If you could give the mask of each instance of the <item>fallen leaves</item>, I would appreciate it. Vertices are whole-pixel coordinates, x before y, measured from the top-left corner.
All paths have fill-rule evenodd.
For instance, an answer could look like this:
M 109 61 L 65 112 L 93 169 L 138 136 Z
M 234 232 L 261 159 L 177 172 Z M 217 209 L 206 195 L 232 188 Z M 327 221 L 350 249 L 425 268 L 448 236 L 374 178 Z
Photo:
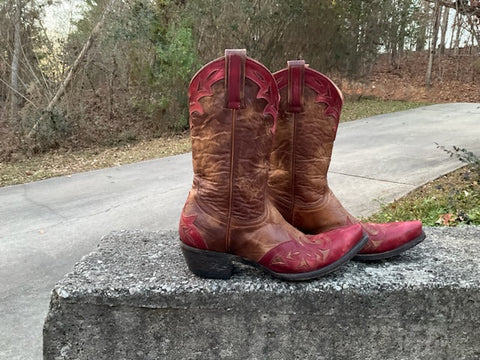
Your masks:
M 480 187 L 479 182 L 480 174 L 473 166 L 469 165 L 452 172 L 422 186 L 403 197 L 390 204 L 383 205 L 381 210 L 366 219 L 366 221 L 375 222 L 403 221 L 417 219 L 422 220 L 424 225 L 433 226 L 455 226 L 465 224 L 480 225 Z
M 449 226 L 457 220 L 457 216 L 451 213 L 447 213 L 445 214 L 441 214 L 437 221 L 435 223 L 439 225 L 448 226 Z
M 457 56 L 448 53 L 444 56 L 435 58 L 436 65 L 433 70 L 433 87 L 426 91 L 425 84 L 425 73 L 427 66 L 428 52 L 420 52 L 406 53 L 400 60 L 401 66 L 397 69 L 392 69 L 389 54 L 380 55 L 371 74 L 362 82 L 347 80 L 341 81 L 341 88 L 345 95 L 360 96 L 370 96 L 393 100 L 399 100 L 434 103 L 451 102 L 480 102 L 480 77 L 472 74 L 472 63 L 478 60 L 478 56 L 470 54 L 461 54 Z

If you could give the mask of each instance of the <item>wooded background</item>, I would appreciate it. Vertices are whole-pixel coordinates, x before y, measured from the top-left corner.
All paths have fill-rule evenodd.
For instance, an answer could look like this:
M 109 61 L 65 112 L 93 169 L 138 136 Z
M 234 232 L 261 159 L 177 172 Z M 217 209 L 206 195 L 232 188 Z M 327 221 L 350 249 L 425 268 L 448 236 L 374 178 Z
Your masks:
M 425 87 L 432 86 L 435 59 L 448 53 L 449 57 L 470 56 L 473 69 L 480 73 L 479 47 L 480 39 L 480 2 L 475 0 L 333 0 L 329 1 L 303 0 L 84 0 L 85 10 L 71 33 L 60 39 L 53 38 L 44 24 L 44 9 L 52 4 L 52 0 L 0 0 L 0 161 L 8 161 L 15 152 L 36 153 L 59 147 L 70 148 L 86 147 L 92 144 L 111 145 L 188 129 L 187 86 L 193 74 L 204 64 L 222 55 L 225 48 L 246 48 L 250 56 L 260 61 L 273 71 L 280 70 L 288 59 L 304 59 L 313 67 L 336 78 L 363 79 L 370 73 L 379 54 L 387 52 L 392 69 L 400 67 L 405 53 L 428 51 L 429 60 L 425 70 Z M 470 75 L 465 75 L 464 82 L 475 81 Z M 462 70 L 456 76 L 462 80 Z

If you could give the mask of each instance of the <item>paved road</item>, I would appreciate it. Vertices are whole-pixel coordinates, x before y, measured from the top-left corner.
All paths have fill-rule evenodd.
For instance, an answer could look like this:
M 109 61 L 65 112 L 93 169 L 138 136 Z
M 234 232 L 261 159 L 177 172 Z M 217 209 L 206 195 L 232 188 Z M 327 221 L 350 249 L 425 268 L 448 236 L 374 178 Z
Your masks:
M 50 291 L 55 283 L 83 256 L 94 249 L 100 237 L 113 230 L 128 229 L 158 230 L 175 228 L 192 179 L 190 153 L 171 157 L 0 189 L 0 360 L 41 360 L 41 336 L 42 326 L 48 307 Z M 367 215 L 379 208 L 379 201 L 389 202 L 422 184 L 456 168 L 462 164 L 435 147 L 435 142 L 445 146 L 459 145 L 480 154 L 480 104 L 445 104 L 368 118 L 340 125 L 329 175 L 329 180 L 338 197 L 355 215 Z

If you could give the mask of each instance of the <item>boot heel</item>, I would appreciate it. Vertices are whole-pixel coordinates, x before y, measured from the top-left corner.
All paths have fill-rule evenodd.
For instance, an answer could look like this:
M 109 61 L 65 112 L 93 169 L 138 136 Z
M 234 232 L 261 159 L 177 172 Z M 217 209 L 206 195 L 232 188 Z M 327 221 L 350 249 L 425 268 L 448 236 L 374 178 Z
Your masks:
M 229 279 L 233 273 L 232 255 L 226 253 L 204 250 L 191 247 L 181 242 L 181 248 L 189 269 L 198 276 L 207 278 L 220 279 Z

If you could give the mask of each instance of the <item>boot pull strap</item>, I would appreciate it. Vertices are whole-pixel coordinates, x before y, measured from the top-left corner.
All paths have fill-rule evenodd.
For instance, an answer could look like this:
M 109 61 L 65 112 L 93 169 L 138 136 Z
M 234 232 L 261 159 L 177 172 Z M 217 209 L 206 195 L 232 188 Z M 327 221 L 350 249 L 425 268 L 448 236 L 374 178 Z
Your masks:
M 245 75 L 246 51 L 245 49 L 225 49 L 225 77 L 226 99 L 226 108 L 237 109 L 244 107 L 244 97 Z
M 303 96 L 304 92 L 305 72 L 305 60 L 294 60 L 287 62 L 288 66 L 288 100 L 287 111 L 295 113 L 303 112 Z

